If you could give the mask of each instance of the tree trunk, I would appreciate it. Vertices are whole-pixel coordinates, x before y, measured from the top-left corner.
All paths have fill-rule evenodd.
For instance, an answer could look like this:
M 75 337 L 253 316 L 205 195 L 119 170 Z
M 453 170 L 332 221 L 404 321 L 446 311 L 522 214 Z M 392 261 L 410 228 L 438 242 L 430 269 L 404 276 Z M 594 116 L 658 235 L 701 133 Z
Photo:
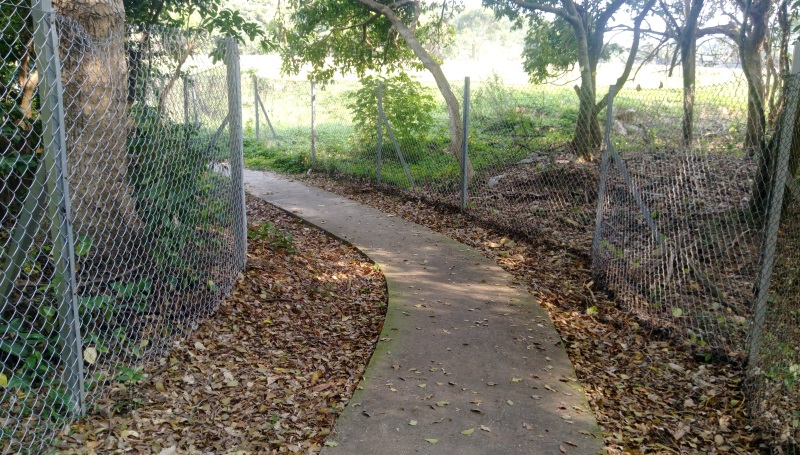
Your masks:
M 682 132 L 683 146 L 688 149 L 693 145 L 693 120 L 695 96 L 696 70 L 696 39 L 700 13 L 703 8 L 704 0 L 687 0 L 683 11 L 686 18 L 684 27 L 680 34 L 679 41 L 681 56 L 683 87 L 683 107 Z
M 763 61 L 762 54 L 768 38 L 768 22 L 771 4 L 771 0 L 757 0 L 749 3 L 744 12 L 747 22 L 741 31 L 739 46 L 742 67 L 748 86 L 748 100 L 746 129 L 744 141 L 745 150 L 749 155 L 759 157 L 759 163 L 753 183 L 751 202 L 751 210 L 756 217 L 763 215 L 766 209 L 775 161 L 775 148 L 770 146 L 766 142 L 765 87 L 763 76 Z
M 453 93 L 449 83 L 440 66 L 419 42 L 413 30 L 406 26 L 390 7 L 372 0 L 357 0 L 372 12 L 384 15 L 391 23 L 409 47 L 433 76 L 438 88 L 444 99 L 448 108 L 451 139 L 448 150 L 462 166 L 463 127 L 459 102 Z M 475 173 L 470 159 L 467 158 L 466 166 L 467 170 L 467 179 L 471 180 Z
M 595 113 L 596 91 L 595 79 L 597 63 L 602 46 L 595 45 L 594 49 L 590 49 L 588 37 L 588 27 L 584 19 L 577 14 L 573 14 L 573 19 L 568 21 L 572 27 L 577 41 L 578 60 L 581 77 L 581 85 L 576 89 L 579 99 L 579 110 L 575 133 L 572 143 L 573 149 L 580 159 L 592 162 L 594 149 L 600 145 L 602 137 Z M 592 58 L 594 53 L 598 53 L 597 58 Z
M 579 159 L 592 162 L 594 151 L 600 144 L 602 140 L 602 133 L 598 121 L 595 107 L 596 95 L 594 81 L 585 81 L 583 76 L 581 86 L 575 88 L 579 98 L 579 110 L 575 133 L 572 143 L 573 148 Z M 591 74 L 587 76 L 592 79 Z
M 127 69 L 124 43 L 125 31 L 125 14 L 122 0 L 54 0 L 54 7 L 64 16 L 78 24 L 63 23 L 61 27 L 61 46 L 68 161 L 68 176 L 72 201 L 75 236 L 88 236 L 101 253 L 124 260 L 131 240 L 137 236 L 141 223 L 137 215 L 131 188 L 126 176 L 128 164 L 126 144 L 130 123 L 127 101 Z

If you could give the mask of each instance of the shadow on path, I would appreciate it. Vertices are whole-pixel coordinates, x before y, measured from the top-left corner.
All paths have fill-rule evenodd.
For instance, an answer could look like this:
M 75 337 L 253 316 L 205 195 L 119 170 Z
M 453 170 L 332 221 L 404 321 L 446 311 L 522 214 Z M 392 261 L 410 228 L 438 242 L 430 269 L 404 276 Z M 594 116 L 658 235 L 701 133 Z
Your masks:
M 382 268 L 388 284 L 389 304 L 381 339 L 358 389 L 327 439 L 339 445 L 322 449 L 324 454 L 370 455 L 375 454 L 597 454 L 603 449 L 602 437 L 563 345 L 546 311 L 505 271 L 477 251 L 429 229 L 334 194 L 271 173 L 245 171 L 246 191 L 298 216 L 359 248 Z

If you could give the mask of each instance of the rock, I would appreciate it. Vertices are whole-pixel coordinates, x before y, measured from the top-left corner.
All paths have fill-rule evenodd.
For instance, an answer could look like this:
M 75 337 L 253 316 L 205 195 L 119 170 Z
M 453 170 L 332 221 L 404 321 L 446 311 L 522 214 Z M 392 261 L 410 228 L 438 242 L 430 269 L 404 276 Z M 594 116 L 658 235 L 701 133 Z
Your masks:
M 614 134 L 621 136 L 627 136 L 628 133 L 627 130 L 621 121 L 615 119 L 613 122 L 612 126 L 612 130 Z
M 491 177 L 488 182 L 488 187 L 493 187 L 497 185 L 501 179 L 507 175 L 507 174 L 504 173 Z
M 622 122 L 630 122 L 633 120 L 637 113 L 636 109 L 628 108 L 629 109 L 624 109 L 614 112 L 614 118 Z

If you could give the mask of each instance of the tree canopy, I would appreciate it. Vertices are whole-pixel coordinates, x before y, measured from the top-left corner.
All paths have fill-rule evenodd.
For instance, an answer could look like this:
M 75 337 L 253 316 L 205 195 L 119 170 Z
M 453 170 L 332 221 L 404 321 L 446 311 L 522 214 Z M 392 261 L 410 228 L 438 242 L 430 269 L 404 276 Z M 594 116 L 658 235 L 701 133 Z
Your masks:
M 374 11 L 362 2 L 347 0 L 308 1 L 290 0 L 288 4 L 289 12 L 278 37 L 282 45 L 284 59 L 283 68 L 286 73 L 298 73 L 304 65 L 309 65 L 315 79 L 330 79 L 336 72 L 345 73 L 351 72 L 362 76 L 368 72 L 391 73 L 409 69 L 422 70 L 424 66 L 421 60 L 404 40 L 393 21 L 385 14 Z M 453 36 L 452 18 L 462 8 L 459 1 L 447 1 L 440 3 L 417 1 L 400 1 L 394 2 L 381 1 L 372 3 L 388 7 L 396 16 L 399 21 L 406 25 L 426 51 L 436 57 Z
M 510 18 L 519 26 L 525 23 L 529 24 L 530 30 L 526 43 L 525 56 L 525 69 L 534 81 L 540 81 L 567 70 L 577 63 L 580 71 L 580 85 L 576 89 L 580 102 L 579 114 L 573 146 L 576 152 L 585 159 L 591 160 L 593 150 L 600 144 L 601 134 L 596 116 L 605 105 L 606 95 L 598 103 L 596 89 L 597 67 L 601 59 L 608 55 L 604 36 L 612 29 L 611 22 L 615 15 L 626 10 L 633 18 L 633 37 L 625 67 L 616 84 L 619 88 L 626 82 L 638 50 L 642 23 L 655 3 L 655 0 L 638 1 L 612 0 L 545 0 L 535 1 L 513 0 L 483 0 L 483 5 L 492 9 L 497 16 Z
M 203 29 L 211 33 L 217 33 L 226 34 L 234 37 L 242 43 L 246 37 L 252 41 L 264 36 L 264 30 L 258 23 L 247 20 L 240 12 L 224 6 L 224 0 L 124 0 L 126 20 L 130 24 L 157 25 L 181 29 L 194 28 Z

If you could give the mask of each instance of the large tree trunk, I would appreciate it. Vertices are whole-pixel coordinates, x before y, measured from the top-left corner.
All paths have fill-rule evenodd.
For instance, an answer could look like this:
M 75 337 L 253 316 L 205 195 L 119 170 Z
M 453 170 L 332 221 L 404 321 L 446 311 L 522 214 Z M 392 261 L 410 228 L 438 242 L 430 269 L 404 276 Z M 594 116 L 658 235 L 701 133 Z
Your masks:
M 357 0 L 372 12 L 384 15 L 391 23 L 409 47 L 433 76 L 438 88 L 444 99 L 448 108 L 450 122 L 449 126 L 451 139 L 448 150 L 462 166 L 463 126 L 459 102 L 453 93 L 449 83 L 440 66 L 435 60 L 425 49 L 418 40 L 413 30 L 407 26 L 403 22 L 388 5 L 382 4 L 372 0 Z M 466 166 L 468 181 L 474 177 L 474 171 L 471 160 L 467 158 Z
M 574 18 L 568 21 L 572 27 L 577 41 L 578 61 L 580 69 L 581 81 L 580 87 L 575 87 L 579 100 L 579 110 L 575 133 L 572 144 L 574 150 L 580 159 L 587 161 L 592 161 L 594 150 L 601 144 L 602 136 L 595 111 L 596 95 L 596 69 L 602 45 L 590 48 L 588 37 L 588 25 L 578 14 L 574 14 Z M 598 54 L 594 59 L 593 54 Z
M 570 1 L 564 2 L 568 14 L 563 16 L 572 27 L 577 41 L 578 61 L 581 72 L 581 86 L 575 88 L 579 98 L 579 112 L 575 135 L 572 142 L 573 148 L 581 160 L 589 161 L 593 160 L 594 151 L 602 144 L 603 137 L 598 120 L 598 115 L 607 105 L 609 94 L 608 92 L 598 104 L 596 100 L 597 92 L 596 81 L 597 67 L 602 54 L 607 21 L 612 17 L 614 13 L 623 3 L 612 4 L 598 17 L 597 22 L 590 27 L 585 16 L 580 14 L 575 4 Z M 642 22 L 657 0 L 648 0 L 634 20 L 634 35 L 629 56 L 622 74 L 618 78 L 615 84 L 618 90 L 623 87 L 629 76 L 637 54 L 640 39 Z M 591 29 L 592 39 L 590 44 L 589 35 Z
M 123 260 L 128 253 L 130 241 L 137 236 L 141 223 L 137 215 L 130 185 L 126 178 L 128 161 L 126 145 L 130 122 L 127 101 L 127 68 L 124 44 L 125 30 L 125 14 L 122 0 L 54 0 L 54 6 L 64 16 L 72 20 L 77 24 L 63 23 L 61 29 L 61 52 L 68 149 L 68 176 L 72 201 L 75 235 L 88 237 L 104 255 Z
M 585 81 L 583 76 L 581 86 L 575 88 L 579 98 L 579 108 L 578 117 L 576 125 L 575 135 L 572 141 L 572 146 L 579 159 L 590 162 L 593 158 L 594 150 L 601 144 L 602 138 L 602 133 L 597 118 L 597 113 L 595 108 L 596 96 L 596 90 L 593 78 L 589 73 L 590 81 Z

